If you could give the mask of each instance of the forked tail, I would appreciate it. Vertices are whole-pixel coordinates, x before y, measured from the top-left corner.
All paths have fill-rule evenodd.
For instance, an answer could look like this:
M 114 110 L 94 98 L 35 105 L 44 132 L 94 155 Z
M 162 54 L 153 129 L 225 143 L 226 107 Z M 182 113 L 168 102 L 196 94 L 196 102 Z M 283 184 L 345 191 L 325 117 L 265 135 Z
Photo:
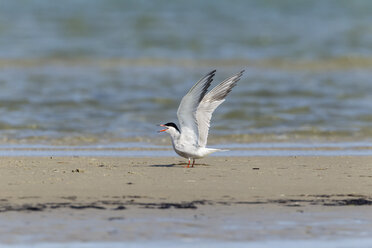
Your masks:
M 209 148 L 205 148 L 206 154 L 207 155 L 211 154 L 215 152 L 225 152 L 230 150 L 223 149 Z

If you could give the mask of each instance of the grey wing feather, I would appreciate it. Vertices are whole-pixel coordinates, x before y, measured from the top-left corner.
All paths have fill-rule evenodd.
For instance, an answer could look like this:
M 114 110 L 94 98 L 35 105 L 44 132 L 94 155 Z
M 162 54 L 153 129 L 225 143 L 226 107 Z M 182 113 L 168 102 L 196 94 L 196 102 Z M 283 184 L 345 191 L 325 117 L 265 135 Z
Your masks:
M 181 137 L 184 143 L 197 144 L 198 138 L 198 131 L 196 119 L 196 112 L 199 104 L 205 96 L 207 92 L 208 88 L 213 80 L 216 70 L 214 70 L 209 73 L 200 79 L 189 91 L 182 99 L 178 109 L 177 114 L 181 130 Z
M 210 125 L 210 121 L 213 113 L 220 104 L 225 101 L 225 97 L 231 92 L 232 88 L 236 86 L 236 84 L 240 79 L 244 72 L 244 69 L 242 71 L 228 78 L 222 82 L 212 89 L 209 93 L 204 96 L 197 109 L 196 115 L 196 119 L 198 124 L 198 145 L 201 147 L 205 147 L 207 143 L 208 134 Z

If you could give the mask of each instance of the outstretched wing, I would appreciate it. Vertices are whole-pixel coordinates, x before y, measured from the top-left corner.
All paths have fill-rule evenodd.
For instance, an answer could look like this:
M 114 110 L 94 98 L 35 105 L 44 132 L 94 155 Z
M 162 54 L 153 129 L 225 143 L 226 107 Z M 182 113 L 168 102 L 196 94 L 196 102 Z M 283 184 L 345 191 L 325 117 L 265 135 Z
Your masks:
M 205 96 L 207 92 L 208 88 L 213 80 L 216 70 L 213 70 L 198 81 L 182 99 L 178 109 L 177 114 L 180 126 L 181 131 L 181 135 L 180 139 L 182 139 L 183 143 L 187 143 L 197 145 L 198 135 L 198 131 L 196 117 L 196 112 L 199 104 Z
M 198 145 L 201 147 L 205 147 L 207 143 L 208 134 L 210 125 L 210 121 L 213 113 L 220 104 L 225 101 L 225 98 L 240 79 L 244 71 L 243 69 L 242 71 L 228 78 L 222 82 L 212 89 L 209 93 L 204 96 L 197 109 L 196 114 L 196 118 L 198 126 Z

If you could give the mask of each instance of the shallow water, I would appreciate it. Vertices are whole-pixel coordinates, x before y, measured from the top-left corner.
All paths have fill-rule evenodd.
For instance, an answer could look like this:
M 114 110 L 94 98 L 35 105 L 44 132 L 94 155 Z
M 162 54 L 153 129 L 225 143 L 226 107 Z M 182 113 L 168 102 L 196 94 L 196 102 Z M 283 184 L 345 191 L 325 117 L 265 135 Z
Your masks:
M 121 143 L 105 145 L 69 146 L 30 145 L 0 145 L 0 156 L 29 156 L 33 157 L 38 156 L 53 157 L 76 156 L 100 157 L 166 157 L 177 156 L 175 152 L 168 146 L 155 145 L 150 143 L 142 143 Z M 211 156 L 221 156 L 225 157 L 238 156 L 243 156 L 247 157 L 256 156 L 346 156 L 372 156 L 372 143 L 366 142 L 357 142 L 341 143 L 336 143 L 259 143 L 237 144 L 224 144 L 213 147 L 228 150 L 212 154 Z
M 274 241 L 252 242 L 199 242 L 195 243 L 191 242 L 181 243 L 183 242 L 164 242 L 160 241 L 156 242 L 105 242 L 88 243 L 90 242 L 82 243 L 77 242 L 75 243 L 44 243 L 29 245 L 30 244 L 24 245 L 0 245 L 1 248 L 26 248 L 30 247 L 51 248 L 105 248 L 118 248 L 124 246 L 130 248 L 139 248 L 144 247 L 163 248 L 174 247 L 176 243 L 179 248 L 188 248 L 197 246 L 203 248 L 222 248 L 226 247 L 239 248 L 270 248 L 274 247 L 279 248 L 298 248 L 296 247 L 311 248 L 315 247 L 322 248 L 352 248 L 356 247 L 361 248 L 368 248 L 372 246 L 372 239 L 342 239 L 340 240 L 316 240 L 312 241 L 306 240 L 282 240 Z
M 372 2 L 368 1 L 202 1 L 173 2 L 159 1 L 148 3 L 133 1 L 100 1 L 96 0 L 68 1 L 20 1 L 5 0 L 0 3 L 0 126 L 0 143 L 30 143 L 65 144 L 130 142 L 162 140 L 156 133 L 158 124 L 176 120 L 177 105 L 182 97 L 201 76 L 214 68 L 218 69 L 217 82 L 244 68 L 247 72 L 227 100 L 215 113 L 212 125 L 211 143 L 309 140 L 371 140 L 372 128 L 372 51 L 370 47 L 372 40 Z
M 0 247 L 11 247 L 15 248 L 28 247 L 154 247 L 181 247 L 234 247 L 341 247 L 345 248 L 354 247 L 370 247 L 372 243 L 371 236 L 371 218 L 368 208 L 358 207 L 351 208 L 343 207 L 337 208 L 332 211 L 327 210 L 318 212 L 307 209 L 303 211 L 283 211 L 273 208 L 264 209 L 254 208 L 248 208 L 241 213 L 241 209 L 228 206 L 221 209 L 181 210 L 158 210 L 154 212 L 143 208 L 137 215 L 133 216 L 125 210 L 125 212 L 88 210 L 75 212 L 60 213 L 59 211 L 38 213 L 8 213 L 0 216 L 0 220 L 5 223 L 0 227 L 0 231 L 7 230 L 8 236 L 0 236 Z

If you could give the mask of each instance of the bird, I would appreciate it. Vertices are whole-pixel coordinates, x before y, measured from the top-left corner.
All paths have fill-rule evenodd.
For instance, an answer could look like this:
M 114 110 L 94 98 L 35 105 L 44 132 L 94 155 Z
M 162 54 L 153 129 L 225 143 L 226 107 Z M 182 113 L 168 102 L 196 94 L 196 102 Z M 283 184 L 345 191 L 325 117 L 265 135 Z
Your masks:
M 211 118 L 213 113 L 217 107 L 225 101 L 225 98 L 237 84 L 244 72 L 243 70 L 224 80 L 208 92 L 208 89 L 212 82 L 217 70 L 213 70 L 200 79 L 188 92 L 182 99 L 178 108 L 177 113 L 180 128 L 173 122 L 159 125 L 165 128 L 157 132 L 164 132 L 169 134 L 171 138 L 173 148 L 178 155 L 187 159 L 188 159 L 187 169 L 190 167 L 190 160 L 193 159 L 192 167 L 194 167 L 195 159 L 199 159 L 218 151 L 227 151 L 222 149 L 208 148 L 206 147 Z

